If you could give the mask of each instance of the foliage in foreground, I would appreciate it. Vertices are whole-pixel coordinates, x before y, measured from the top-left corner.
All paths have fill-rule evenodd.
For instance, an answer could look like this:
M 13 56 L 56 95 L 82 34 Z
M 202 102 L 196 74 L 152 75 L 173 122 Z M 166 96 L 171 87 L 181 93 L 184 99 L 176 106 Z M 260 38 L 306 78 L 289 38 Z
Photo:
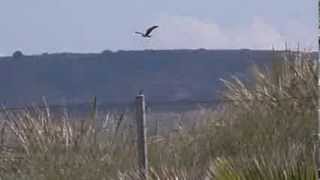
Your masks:
M 252 69 L 253 82 L 249 83 L 234 77 L 232 81 L 225 81 L 226 89 L 223 95 L 225 101 L 214 110 L 206 110 L 206 116 L 193 127 L 182 127 L 171 133 L 149 138 L 150 179 L 177 179 L 258 180 L 270 179 L 279 180 L 311 180 L 315 179 L 313 152 L 314 143 L 313 136 L 316 127 L 317 83 L 316 65 L 312 60 L 308 53 L 288 53 L 275 56 L 274 66 L 269 70 L 256 67 Z M 106 117 L 103 127 L 96 128 L 96 111 L 94 107 L 91 117 L 84 121 L 70 121 L 67 115 L 57 119 L 53 118 L 49 109 L 26 108 L 23 112 L 13 112 L 5 111 L 0 129 L 1 140 L 0 165 L 0 179 L 42 180 L 101 179 L 140 179 L 137 172 L 135 142 L 135 130 L 127 123 L 128 119 L 121 116 Z

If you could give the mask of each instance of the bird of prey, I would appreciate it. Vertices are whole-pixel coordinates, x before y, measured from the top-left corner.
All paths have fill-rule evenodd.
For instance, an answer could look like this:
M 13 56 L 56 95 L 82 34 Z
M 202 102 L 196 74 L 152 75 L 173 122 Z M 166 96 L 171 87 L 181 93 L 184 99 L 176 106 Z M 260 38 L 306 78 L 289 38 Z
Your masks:
M 145 38 L 151 38 L 151 32 L 160 26 L 155 25 L 157 26 L 153 26 L 147 29 L 145 33 L 139 32 L 135 32 L 135 33 L 140 35 Z

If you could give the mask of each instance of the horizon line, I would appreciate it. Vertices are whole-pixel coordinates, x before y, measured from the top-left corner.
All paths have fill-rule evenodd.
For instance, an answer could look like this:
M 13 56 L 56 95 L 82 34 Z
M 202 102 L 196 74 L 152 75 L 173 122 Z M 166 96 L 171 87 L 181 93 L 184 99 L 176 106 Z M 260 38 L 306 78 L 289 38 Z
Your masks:
M 262 49 L 258 48 L 257 49 L 251 48 L 219 48 L 215 49 L 203 48 L 185 48 L 177 49 L 179 48 L 175 49 L 125 49 L 113 50 L 107 49 L 100 52 L 71 52 L 73 51 L 49 52 L 38 53 L 28 54 L 24 54 L 24 56 L 35 56 L 48 55 L 67 54 L 77 54 L 79 55 L 84 54 L 82 55 L 89 54 L 100 54 L 109 53 L 130 52 L 134 52 L 153 51 L 287 51 L 294 51 L 309 52 L 314 53 L 319 51 L 315 50 L 312 50 L 304 48 L 305 49 L 298 49 L 300 48 L 293 49 L 287 48 L 289 49 L 283 48 L 277 49 L 271 48 L 267 49 L 267 48 Z M 11 57 L 14 52 L 21 51 L 22 53 L 24 52 L 20 50 L 16 50 L 10 55 L 0 54 L 0 58 Z

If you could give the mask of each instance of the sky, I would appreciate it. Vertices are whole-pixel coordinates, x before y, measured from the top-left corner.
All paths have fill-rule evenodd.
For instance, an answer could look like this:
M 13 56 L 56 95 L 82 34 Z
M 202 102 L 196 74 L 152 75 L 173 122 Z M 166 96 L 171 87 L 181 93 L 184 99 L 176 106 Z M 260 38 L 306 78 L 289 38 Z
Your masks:
M 193 0 L 0 0 L 0 55 L 11 55 L 15 50 L 20 50 L 25 54 L 34 54 L 64 52 L 86 53 L 90 52 L 94 53 L 109 50 L 170 49 L 238 49 L 242 48 L 259 49 L 283 49 L 287 41 L 289 48 L 296 48 L 298 44 L 302 48 L 315 50 L 317 47 L 316 42 L 317 4 L 316 0 Z M 135 31 L 143 31 L 148 27 L 154 25 L 161 26 L 153 34 L 153 39 L 144 39 L 134 34 Z

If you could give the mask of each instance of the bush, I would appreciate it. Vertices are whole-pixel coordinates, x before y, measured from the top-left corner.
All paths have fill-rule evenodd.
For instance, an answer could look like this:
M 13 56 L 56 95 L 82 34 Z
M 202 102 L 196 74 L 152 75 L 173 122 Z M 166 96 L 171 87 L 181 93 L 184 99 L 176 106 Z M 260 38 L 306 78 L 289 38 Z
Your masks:
M 13 56 L 13 58 L 17 59 L 23 57 L 24 56 L 22 52 L 23 51 L 15 51 L 12 56 Z

